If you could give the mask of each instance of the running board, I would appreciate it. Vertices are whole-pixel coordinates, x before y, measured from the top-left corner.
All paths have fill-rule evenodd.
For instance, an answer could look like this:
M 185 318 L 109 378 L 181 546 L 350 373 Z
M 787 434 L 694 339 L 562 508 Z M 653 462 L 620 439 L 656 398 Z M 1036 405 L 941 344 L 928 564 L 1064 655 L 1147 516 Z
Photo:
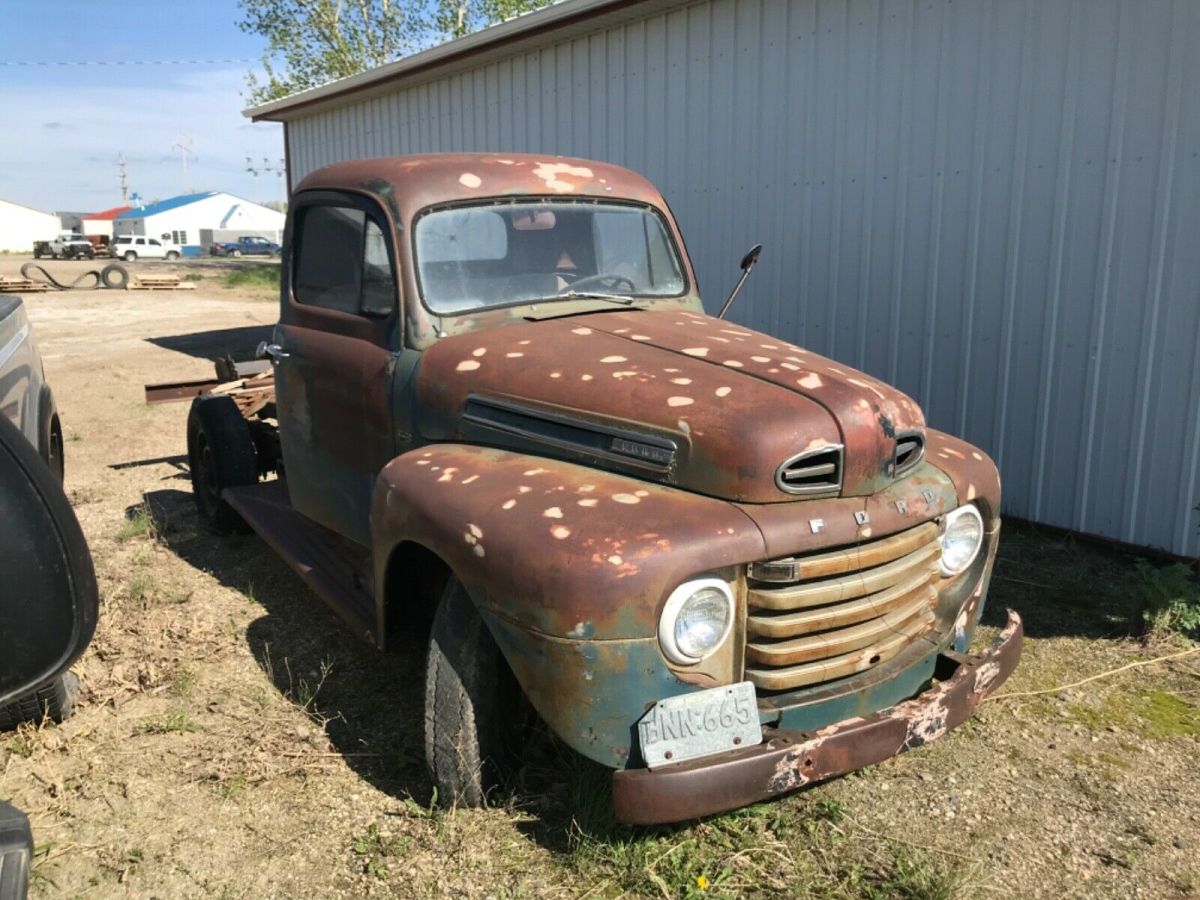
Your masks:
M 244 487 L 226 488 L 221 496 L 239 513 L 249 526 L 295 570 L 309 587 L 329 605 L 350 627 L 355 634 L 373 646 L 377 646 L 375 605 L 370 582 L 370 554 L 367 550 L 316 523 L 294 510 L 290 503 L 285 482 L 275 479 Z

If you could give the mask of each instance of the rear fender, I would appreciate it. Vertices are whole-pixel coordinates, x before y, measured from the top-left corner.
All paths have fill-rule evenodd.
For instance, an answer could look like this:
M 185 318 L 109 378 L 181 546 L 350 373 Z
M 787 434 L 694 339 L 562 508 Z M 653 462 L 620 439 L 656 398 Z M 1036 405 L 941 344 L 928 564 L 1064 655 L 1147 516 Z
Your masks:
M 683 581 L 709 572 L 736 579 L 734 566 L 763 557 L 762 534 L 750 519 L 729 503 L 582 466 L 495 449 L 461 445 L 428 445 L 398 457 L 382 470 L 374 491 L 371 522 L 380 623 L 387 598 L 382 590 L 392 550 L 406 541 L 420 544 L 441 558 L 464 583 L 534 707 L 561 737 L 584 754 L 613 767 L 627 764 L 633 744 L 629 730 L 650 702 L 669 695 L 712 685 L 714 680 L 672 671 L 656 647 L 658 617 L 669 593 Z

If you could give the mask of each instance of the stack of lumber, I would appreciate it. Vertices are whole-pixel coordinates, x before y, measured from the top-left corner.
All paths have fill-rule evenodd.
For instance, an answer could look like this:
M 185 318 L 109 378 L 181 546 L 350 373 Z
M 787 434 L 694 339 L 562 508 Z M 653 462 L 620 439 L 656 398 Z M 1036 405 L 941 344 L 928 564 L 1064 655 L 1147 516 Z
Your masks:
M 21 293 L 40 292 L 49 290 L 51 286 L 45 283 L 35 282 L 23 277 L 0 276 L 0 293 L 9 292 Z
M 185 282 L 175 275 L 151 275 L 139 274 L 134 276 L 127 286 L 127 290 L 192 290 L 196 285 L 192 282 Z

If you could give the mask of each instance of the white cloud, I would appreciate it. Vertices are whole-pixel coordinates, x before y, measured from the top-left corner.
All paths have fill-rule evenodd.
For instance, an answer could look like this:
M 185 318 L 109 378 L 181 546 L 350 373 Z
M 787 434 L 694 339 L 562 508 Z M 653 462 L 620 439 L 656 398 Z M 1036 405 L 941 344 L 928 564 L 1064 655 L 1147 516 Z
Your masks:
M 240 113 L 245 104 L 239 93 L 244 84 L 242 70 L 175 73 L 147 71 L 141 86 L 98 87 L 82 76 L 73 84 L 5 86 L 2 106 L 6 123 L 4 141 L 5 165 L 0 173 L 0 197 L 46 210 L 97 210 L 121 203 L 116 161 L 119 152 L 126 157 L 129 188 L 148 200 L 183 193 L 183 166 L 175 146 L 183 134 L 191 135 L 194 160 L 189 161 L 189 187 L 193 190 L 224 190 L 252 199 L 276 199 L 281 194 L 277 177 L 262 175 L 257 197 L 254 176 L 245 171 L 248 154 L 260 167 L 265 156 L 276 166 L 283 157 L 282 127 L 272 123 L 251 124 Z

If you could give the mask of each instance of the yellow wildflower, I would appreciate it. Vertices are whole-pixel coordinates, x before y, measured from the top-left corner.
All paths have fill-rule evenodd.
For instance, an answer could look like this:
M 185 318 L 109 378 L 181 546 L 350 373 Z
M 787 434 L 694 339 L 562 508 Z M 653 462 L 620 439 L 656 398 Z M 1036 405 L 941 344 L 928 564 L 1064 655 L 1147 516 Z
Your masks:
M 703 875 L 699 875 L 701 876 L 697 876 L 696 881 L 697 886 L 702 892 L 708 889 L 709 883 L 708 879 Z

